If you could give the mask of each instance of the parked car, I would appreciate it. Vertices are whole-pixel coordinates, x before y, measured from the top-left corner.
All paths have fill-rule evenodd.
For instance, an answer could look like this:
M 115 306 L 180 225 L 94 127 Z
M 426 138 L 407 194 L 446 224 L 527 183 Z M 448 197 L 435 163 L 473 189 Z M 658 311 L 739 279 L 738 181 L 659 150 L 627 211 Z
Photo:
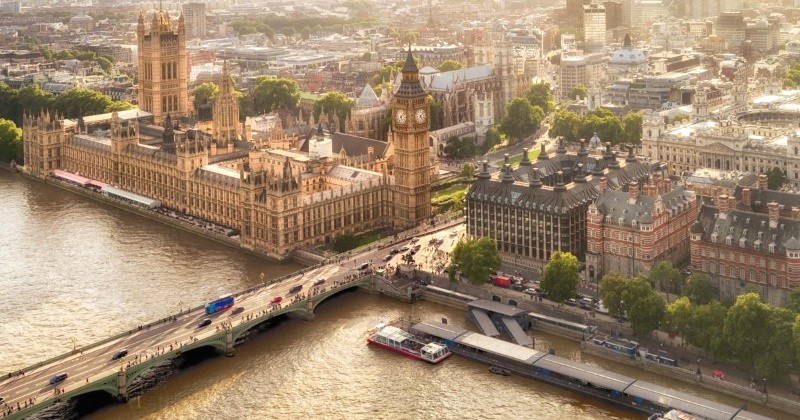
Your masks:
M 518 291 L 523 291 L 527 288 L 525 285 L 518 283 L 513 283 L 510 288 L 513 290 Z
M 277 304 L 281 302 L 282 300 L 282 296 L 275 296 L 271 301 L 272 304 Z
M 578 303 L 577 299 L 571 298 L 567 300 L 564 303 L 571 306 L 577 306 L 578 304 Z
M 113 354 L 111 360 L 117 360 L 122 358 L 129 354 L 127 349 L 123 349 L 118 351 Z
M 64 372 L 52 376 L 49 382 L 50 385 L 54 385 L 64 381 L 68 378 L 68 373 Z
M 601 300 L 595 304 L 596 311 L 602 314 L 609 314 L 609 310 L 603 305 L 603 301 Z
M 235 315 L 243 312 L 245 308 L 241 306 L 235 308 L 231 311 L 231 315 Z
M 209 325 L 213 322 L 212 321 L 210 318 L 203 318 L 198 324 L 198 328 L 201 328 Z
M 523 291 L 523 292 L 532 296 L 536 296 L 538 293 L 535 288 L 528 288 Z
M 583 297 L 579 299 L 578 303 L 581 308 L 586 309 L 592 309 L 594 305 L 592 299 L 588 297 Z

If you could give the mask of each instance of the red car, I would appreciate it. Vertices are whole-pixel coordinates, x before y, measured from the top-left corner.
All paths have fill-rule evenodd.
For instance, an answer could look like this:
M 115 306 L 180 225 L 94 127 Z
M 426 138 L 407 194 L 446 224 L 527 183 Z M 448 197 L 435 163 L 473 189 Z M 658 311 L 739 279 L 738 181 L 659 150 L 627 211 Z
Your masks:
M 277 304 L 281 302 L 282 300 L 282 296 L 275 296 L 271 301 L 272 304 Z

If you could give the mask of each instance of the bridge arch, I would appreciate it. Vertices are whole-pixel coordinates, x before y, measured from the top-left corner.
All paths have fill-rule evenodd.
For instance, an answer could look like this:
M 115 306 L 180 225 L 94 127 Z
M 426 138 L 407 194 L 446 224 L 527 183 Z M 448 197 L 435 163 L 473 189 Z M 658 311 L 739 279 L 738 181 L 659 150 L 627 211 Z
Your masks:
M 312 302 L 311 309 L 313 313 L 317 306 L 329 298 L 338 294 L 345 291 L 358 287 L 365 288 L 370 288 L 372 280 L 368 277 L 363 278 L 346 284 L 322 293 L 318 295 L 312 297 Z
M 211 347 L 220 352 L 225 352 L 224 332 L 207 339 L 188 344 L 173 351 L 131 366 L 126 369 L 126 383 L 129 384 L 153 367 L 171 359 L 183 353 L 204 347 Z
M 234 326 L 233 335 L 234 343 L 241 337 L 251 330 L 255 329 L 260 325 L 276 318 L 280 316 L 292 313 L 296 313 L 301 316 L 305 317 L 307 313 L 305 301 L 301 302 L 298 302 L 288 306 L 283 307 L 278 310 L 256 318 L 240 325 Z

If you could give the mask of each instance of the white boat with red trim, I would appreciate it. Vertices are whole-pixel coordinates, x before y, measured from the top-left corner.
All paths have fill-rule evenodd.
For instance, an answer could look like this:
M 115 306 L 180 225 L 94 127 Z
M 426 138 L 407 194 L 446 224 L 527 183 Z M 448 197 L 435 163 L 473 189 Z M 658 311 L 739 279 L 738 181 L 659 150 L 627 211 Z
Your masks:
M 412 358 L 429 362 L 435 364 L 453 355 L 448 348 L 442 344 L 436 342 L 424 340 L 400 328 L 390 325 L 381 323 L 376 326 L 367 339 L 368 343 L 376 345 L 396 352 Z

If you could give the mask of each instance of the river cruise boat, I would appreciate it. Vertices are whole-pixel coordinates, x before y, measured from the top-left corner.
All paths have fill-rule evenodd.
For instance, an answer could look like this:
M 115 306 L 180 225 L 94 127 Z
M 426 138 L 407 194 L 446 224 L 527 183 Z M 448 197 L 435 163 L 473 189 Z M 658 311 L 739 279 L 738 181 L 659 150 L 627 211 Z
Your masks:
M 426 341 L 410 333 L 392 325 L 383 324 L 379 324 L 370 332 L 367 342 L 396 352 L 412 358 L 429 362 L 435 364 L 453 355 L 446 346 L 432 341 Z

